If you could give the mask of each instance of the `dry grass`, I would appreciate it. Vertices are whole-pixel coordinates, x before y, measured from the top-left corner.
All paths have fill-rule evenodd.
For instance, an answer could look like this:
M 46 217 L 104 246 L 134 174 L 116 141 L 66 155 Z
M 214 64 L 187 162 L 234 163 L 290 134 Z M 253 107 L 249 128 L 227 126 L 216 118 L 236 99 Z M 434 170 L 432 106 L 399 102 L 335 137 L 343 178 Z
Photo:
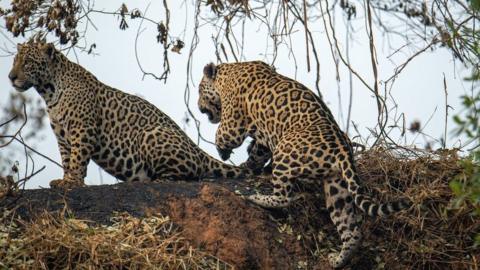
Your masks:
M 168 217 L 159 216 L 140 219 L 127 215 L 119 215 L 112 219 L 113 224 L 109 226 L 96 226 L 87 221 L 61 216 L 55 216 L 45 213 L 39 217 L 32 223 L 22 223 L 9 222 L 5 218 L 0 231 L 0 269 L 144 269 L 232 269 L 229 265 L 215 258 L 190 247 L 180 235 Z
M 382 260 L 386 268 L 417 269 L 479 269 L 480 247 L 475 246 L 474 239 L 475 235 L 480 232 L 480 217 L 474 215 L 474 207 L 467 204 L 460 207 L 454 207 L 454 197 L 448 184 L 454 179 L 463 179 L 463 172 L 457 151 L 453 150 L 438 151 L 434 153 L 428 153 L 404 149 L 387 150 L 381 149 L 374 151 L 368 151 L 359 158 L 359 167 L 366 186 L 377 194 L 383 201 L 400 199 L 406 197 L 415 204 L 410 211 L 405 211 L 391 218 L 379 219 L 367 224 L 367 229 L 370 233 L 365 240 L 371 247 L 382 252 Z

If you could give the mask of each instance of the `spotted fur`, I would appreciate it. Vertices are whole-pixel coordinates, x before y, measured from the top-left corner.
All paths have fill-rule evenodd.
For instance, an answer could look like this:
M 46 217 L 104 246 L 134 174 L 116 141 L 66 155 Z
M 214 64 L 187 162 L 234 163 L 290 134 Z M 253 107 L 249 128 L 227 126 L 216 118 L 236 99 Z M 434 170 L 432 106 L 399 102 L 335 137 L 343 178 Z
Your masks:
M 239 147 L 247 136 L 254 138 L 248 162 L 265 161 L 267 155 L 271 155 L 273 162 L 272 182 L 274 188 L 273 195 L 251 195 L 249 200 L 264 207 L 284 207 L 289 205 L 293 199 L 292 184 L 298 179 L 319 180 L 323 181 L 327 207 L 343 243 L 340 253 L 331 257 L 331 263 L 335 268 L 345 265 L 358 245 L 361 235 L 359 228 L 361 217 L 358 213 L 357 208 L 371 216 L 384 216 L 409 206 L 406 202 L 394 202 L 382 204 L 375 203 L 368 195 L 360 192 L 351 143 L 345 133 L 341 131 L 326 104 L 305 86 L 294 80 L 281 75 L 265 63 L 258 61 L 250 62 L 214 65 L 209 63 L 204 69 L 204 75 L 199 87 L 200 94 L 198 103 L 200 110 L 208 115 L 210 120 L 220 122 L 216 135 L 216 146 L 222 158 L 228 158 L 233 148 Z M 259 156 L 255 151 L 264 147 L 269 151 L 261 151 Z
M 192 179 L 220 177 L 234 178 L 243 176 L 245 170 L 219 162 L 203 151 L 166 115 L 150 103 L 136 96 L 125 93 L 102 83 L 95 76 L 79 65 L 70 61 L 51 44 L 30 42 L 19 46 L 9 77 L 16 90 L 24 92 L 33 86 L 45 101 L 52 128 L 56 136 L 61 154 L 64 173 L 63 179 L 53 181 L 49 184 L 54 187 L 71 187 L 83 185 L 88 163 L 91 159 L 113 176 L 124 181 L 139 181 L 160 179 Z

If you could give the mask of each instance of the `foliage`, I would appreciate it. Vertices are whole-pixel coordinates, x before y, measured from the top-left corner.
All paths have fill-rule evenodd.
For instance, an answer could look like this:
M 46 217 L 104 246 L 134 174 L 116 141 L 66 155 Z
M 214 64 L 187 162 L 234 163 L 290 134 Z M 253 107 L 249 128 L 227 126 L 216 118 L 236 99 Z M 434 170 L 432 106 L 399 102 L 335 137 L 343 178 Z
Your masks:
M 470 0 L 470 3 L 471 9 L 477 12 L 479 12 L 480 10 L 480 0 Z
M 455 181 L 450 182 L 450 186 L 457 197 L 456 204 L 457 207 L 466 202 L 473 204 L 476 208 L 476 214 L 480 216 L 480 168 L 479 164 L 480 160 L 480 152 L 476 151 L 469 157 L 459 162 L 462 167 L 462 173 L 457 176 Z
M 471 76 L 465 79 L 472 82 L 472 92 L 471 96 L 465 95 L 461 97 L 464 108 L 463 114 L 455 115 L 454 120 L 458 127 L 456 131 L 457 135 L 465 135 L 469 140 L 475 144 L 467 158 L 461 161 L 461 165 L 463 168 L 463 172 L 457 176 L 455 180 L 451 182 L 450 186 L 457 197 L 455 202 L 457 207 L 463 204 L 472 204 L 476 209 L 476 215 L 480 217 L 480 84 L 480 69 L 476 68 Z M 480 233 L 476 237 L 477 243 L 480 244 Z
M 456 202 L 457 206 L 461 204 L 470 203 L 475 207 L 477 216 L 480 216 L 480 69 L 478 63 L 473 68 L 472 75 L 464 80 L 471 82 L 471 95 L 465 95 L 461 97 L 464 108 L 464 115 L 454 115 L 454 120 L 458 126 L 456 131 L 457 135 L 463 134 L 472 141 L 475 145 L 472 150 L 469 157 L 461 162 L 461 164 L 464 170 L 450 185 L 453 191 L 457 196 Z M 480 30 L 470 29 L 469 33 L 475 37 L 472 47 L 475 52 L 476 60 L 480 59 L 480 46 L 478 37 Z M 470 0 L 470 8 L 476 15 L 480 10 L 480 0 Z M 476 237 L 476 243 L 480 245 L 480 232 Z
M 478 84 L 480 80 L 480 73 L 479 68 L 473 72 L 471 76 L 464 79 L 467 81 L 471 81 L 472 85 L 472 91 L 471 95 L 464 95 L 460 97 L 462 101 L 464 115 L 455 115 L 453 119 L 458 126 L 456 133 L 458 135 L 464 134 L 469 139 L 473 142 L 476 142 L 477 148 L 480 143 L 480 89 Z
M 54 33 L 59 40 L 61 44 L 66 44 L 70 42 L 73 46 L 78 42 L 79 34 L 77 30 L 77 17 L 80 13 L 81 7 L 78 1 L 69 0 L 63 1 L 49 1 L 41 0 L 37 1 L 23 0 L 15 0 L 11 2 L 11 9 L 0 10 L 0 16 L 4 17 L 6 23 L 5 25 L 8 31 L 16 37 L 20 35 L 25 37 L 25 33 L 34 28 L 48 32 Z
M 475 208 L 475 214 L 479 219 L 480 213 L 480 151 L 476 151 L 471 154 L 471 156 L 459 162 L 462 167 L 462 172 L 457 176 L 455 180 L 450 183 L 450 187 L 456 196 L 456 198 L 454 201 L 456 209 L 462 206 L 469 205 Z M 475 239 L 477 244 L 480 244 L 480 233 L 477 232 Z

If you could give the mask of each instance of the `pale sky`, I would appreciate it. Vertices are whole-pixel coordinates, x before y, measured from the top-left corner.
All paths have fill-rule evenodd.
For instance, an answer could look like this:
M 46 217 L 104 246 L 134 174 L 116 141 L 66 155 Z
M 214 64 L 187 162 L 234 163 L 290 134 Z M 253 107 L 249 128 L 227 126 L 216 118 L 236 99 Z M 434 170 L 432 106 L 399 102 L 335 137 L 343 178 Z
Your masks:
M 193 140 L 197 140 L 196 128 L 192 122 L 188 125 L 183 122 L 187 109 L 184 103 L 184 91 L 186 83 L 186 68 L 193 31 L 194 5 L 190 2 L 170 1 L 169 6 L 171 11 L 170 36 L 182 39 L 186 45 L 181 54 L 170 53 L 171 72 L 166 84 L 148 76 L 144 78 L 135 60 L 134 43 L 139 21 L 128 21 L 129 27 L 125 32 L 118 29 L 119 20 L 113 16 L 92 14 L 91 18 L 98 30 L 90 27 L 87 36 L 87 41 L 96 43 L 96 55 L 77 53 L 79 63 L 103 82 L 128 93 L 140 95 L 167 114 L 182 127 Z M 436 139 L 443 136 L 445 121 L 445 100 L 443 80 L 445 74 L 448 90 L 448 104 L 459 112 L 459 96 L 468 93 L 468 85 L 461 80 L 467 73 L 464 67 L 454 61 L 450 52 L 442 48 L 427 52 L 412 61 L 396 80 L 391 93 L 398 105 L 397 114 L 404 113 L 407 126 L 416 119 L 424 125 L 428 121 L 423 131 Z M 349 84 L 347 69 L 340 63 L 340 84 L 337 83 L 335 69 L 322 21 L 309 23 L 319 52 L 321 67 L 320 71 L 321 79 L 320 84 L 323 97 L 336 117 L 339 124 L 343 129 L 348 106 Z M 189 81 L 191 90 L 190 107 L 195 115 L 201 122 L 201 133 L 213 142 L 217 125 L 210 124 L 206 116 L 201 114 L 196 106 L 198 86 L 204 65 L 216 60 L 212 37 L 216 32 L 212 27 L 204 26 L 199 31 L 200 42 L 193 56 L 193 84 Z M 277 72 L 294 78 L 314 90 L 316 71 L 306 72 L 305 37 L 301 27 L 292 36 L 292 44 L 298 67 L 296 74 L 294 60 L 285 46 L 281 44 L 275 64 Z M 369 135 L 368 129 L 373 128 L 376 122 L 376 101 L 369 91 L 355 78 L 353 88 L 352 121 L 356 123 L 363 136 Z M 355 42 L 350 44 L 351 65 L 372 85 L 373 81 L 369 47 L 365 32 L 363 19 L 360 13 L 353 23 Z M 146 29 L 139 38 L 138 48 L 139 58 L 144 69 L 157 74 L 163 73 L 163 47 L 155 41 L 156 29 L 152 24 L 144 23 Z M 245 37 L 244 60 L 261 60 L 272 63 L 271 47 L 267 47 L 267 33 L 264 27 L 258 27 L 258 22 L 249 20 L 245 24 Z M 392 51 L 380 32 L 376 30 L 379 78 L 384 81 L 394 73 L 394 68 L 404 62 L 414 52 L 405 50 L 392 56 Z M 63 174 L 62 169 L 38 156 L 34 155 L 36 169 L 44 165 L 46 169 L 30 180 L 27 188 L 48 187 L 49 180 L 61 178 Z M 46 139 L 40 141 L 27 141 L 39 151 L 60 162 L 60 156 L 54 135 L 47 124 L 42 133 Z M 0 57 L 0 106 L 4 106 L 9 91 L 15 91 L 7 78 L 14 57 Z M 147 16 L 157 20 L 164 20 L 165 16 L 160 1 L 151 2 Z M 100 169 L 91 161 L 85 183 L 90 184 L 100 184 Z M 425 142 L 422 137 L 407 132 L 406 137 L 401 140 L 402 144 L 424 146 Z M 337 16 L 336 29 L 341 47 L 345 46 L 345 25 L 341 16 Z M 232 161 L 238 164 L 247 159 L 245 144 L 233 152 Z M 112 5 L 110 1 L 97 1 L 95 9 L 114 11 L 120 6 L 120 2 Z M 202 141 L 199 146 L 218 159 L 215 147 Z M 136 1 L 124 1 L 130 9 L 136 7 L 143 11 L 147 4 Z M 15 52 L 15 46 L 0 35 L 0 44 Z M 401 48 L 406 42 L 394 38 L 391 42 L 393 48 Z M 460 142 L 449 133 L 448 146 L 459 146 Z M 115 179 L 102 171 L 103 183 L 115 183 Z M 39 96 L 33 88 L 24 94 L 38 100 Z M 451 111 L 447 122 L 450 130 L 454 126 L 451 116 L 456 111 Z M 239 25 L 233 30 L 239 37 L 241 30 Z M 22 166 L 25 162 L 24 157 L 19 155 L 18 160 Z M 73 62 L 78 60 L 71 52 L 68 56 Z M 399 138 L 399 132 L 392 132 L 393 138 Z M 11 38 L 14 43 L 25 41 Z M 427 45 L 416 42 L 419 48 Z M 343 105 L 339 108 L 339 94 Z M 339 116 L 341 111 L 344 116 L 343 122 Z M 351 128 L 350 135 L 357 135 Z M 205 16 L 209 8 L 203 8 Z M 11 147 L 21 149 L 19 144 Z M 389 101 L 390 109 L 394 102 Z M 7 3 L 1 2 L 2 8 Z

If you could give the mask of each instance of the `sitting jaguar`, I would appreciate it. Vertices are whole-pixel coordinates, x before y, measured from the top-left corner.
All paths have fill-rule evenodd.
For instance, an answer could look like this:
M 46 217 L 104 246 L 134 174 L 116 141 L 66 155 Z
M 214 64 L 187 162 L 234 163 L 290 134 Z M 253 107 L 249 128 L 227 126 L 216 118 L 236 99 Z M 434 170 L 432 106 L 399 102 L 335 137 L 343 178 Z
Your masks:
M 409 207 L 410 203 L 402 201 L 378 204 L 369 196 L 360 191 L 358 175 L 356 171 L 352 148 L 349 138 L 340 129 L 326 104 L 305 86 L 294 80 L 279 74 L 267 64 L 260 61 L 214 65 L 209 63 L 204 69 L 204 74 L 199 87 L 199 99 L 198 103 L 200 111 L 208 115 L 211 122 L 220 122 L 215 139 L 216 145 L 222 159 L 227 159 L 234 148 L 239 147 L 248 135 L 253 138 L 247 163 L 264 162 L 271 154 L 272 160 L 272 173 L 273 195 L 264 195 L 258 194 L 249 196 L 248 200 L 267 208 L 287 207 L 294 198 L 292 190 L 293 183 L 298 179 L 315 180 L 322 180 L 326 197 L 327 208 L 342 240 L 342 248 L 339 254 L 330 254 L 329 258 L 333 267 L 342 267 L 347 263 L 358 246 L 361 238 L 360 226 L 361 216 L 356 209 L 360 209 L 371 216 L 383 216 Z
M 176 123 L 152 104 L 136 96 L 125 93 L 102 83 L 95 76 L 79 65 L 70 61 L 50 43 L 30 41 L 24 44 L 19 44 L 9 78 L 15 89 L 22 92 L 27 90 L 33 86 L 45 101 L 52 128 L 58 141 L 64 172 L 64 178 L 50 182 L 51 187 L 70 188 L 83 185 L 90 159 L 116 178 L 125 181 L 144 181 L 162 179 L 236 178 L 243 177 L 245 169 L 225 164 L 213 158 L 200 149 L 180 128 Z

